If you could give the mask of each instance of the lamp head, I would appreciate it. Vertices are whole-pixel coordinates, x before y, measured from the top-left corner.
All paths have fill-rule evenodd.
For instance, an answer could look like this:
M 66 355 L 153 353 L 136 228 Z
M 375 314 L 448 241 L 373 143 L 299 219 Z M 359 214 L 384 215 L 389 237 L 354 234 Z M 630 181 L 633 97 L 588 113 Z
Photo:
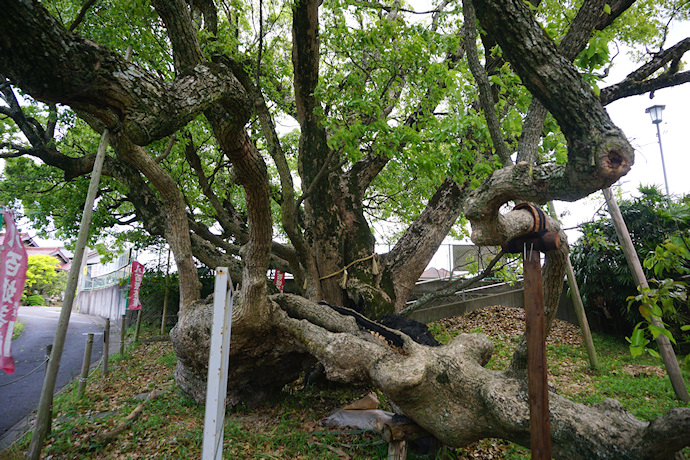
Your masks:
M 650 107 L 645 110 L 645 113 L 649 113 L 651 117 L 652 121 L 653 124 L 657 124 L 661 123 L 662 119 L 662 112 L 665 108 L 665 105 L 655 105 L 651 107 Z

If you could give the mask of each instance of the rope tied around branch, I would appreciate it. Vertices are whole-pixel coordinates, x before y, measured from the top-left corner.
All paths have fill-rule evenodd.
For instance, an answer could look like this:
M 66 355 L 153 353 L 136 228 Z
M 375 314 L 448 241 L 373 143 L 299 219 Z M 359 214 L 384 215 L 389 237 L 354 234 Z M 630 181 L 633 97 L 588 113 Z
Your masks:
M 371 255 L 353 261 L 348 264 L 344 267 L 337 271 L 328 275 L 319 278 L 319 282 L 337 275 L 343 272 L 343 277 L 340 284 L 341 288 L 345 289 L 347 281 L 347 276 L 348 274 L 347 269 L 360 262 L 372 259 L 372 275 L 378 275 L 380 271 L 376 258 L 376 253 L 372 253 Z

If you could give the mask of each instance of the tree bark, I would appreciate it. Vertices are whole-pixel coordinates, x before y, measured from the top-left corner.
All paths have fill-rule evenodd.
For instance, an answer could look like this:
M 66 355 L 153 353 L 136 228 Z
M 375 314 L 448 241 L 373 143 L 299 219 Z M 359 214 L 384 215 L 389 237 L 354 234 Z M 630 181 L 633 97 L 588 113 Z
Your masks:
M 461 213 L 461 206 L 469 191 L 469 186 L 461 186 L 451 179 L 446 179 L 433 196 L 419 217 L 404 233 L 390 252 L 383 259 L 383 264 L 386 270 L 382 284 L 391 283 L 396 312 L 402 311 L 412 289 L 426 267 L 428 262 Z
M 427 347 L 416 344 L 405 335 L 403 349 L 397 349 L 364 331 L 357 331 L 351 317 L 344 317 L 332 312 L 327 315 L 304 299 L 284 294 L 272 297 L 282 307 L 280 324 L 293 336 L 306 345 L 324 365 L 330 379 L 345 382 L 372 382 L 386 394 L 395 408 L 448 446 L 465 446 L 485 437 L 500 437 L 529 447 L 529 409 L 526 396 L 527 383 L 524 378 L 484 368 L 493 351 L 493 344 L 482 334 L 462 334 L 451 343 L 441 347 Z M 690 408 L 678 408 L 649 423 L 635 419 L 615 400 L 607 400 L 593 407 L 584 406 L 550 393 L 551 435 L 554 457 L 568 459 L 612 458 L 644 459 L 667 458 L 690 443 L 687 433 L 690 428 Z
M 238 251 L 242 257 L 242 285 L 234 314 L 228 403 L 258 402 L 297 378 L 304 366 L 321 360 L 330 378 L 345 382 L 370 382 L 379 387 L 400 411 L 447 444 L 459 447 L 488 436 L 526 443 L 529 415 L 525 399 L 526 381 L 518 358 L 507 372 L 489 371 L 482 366 L 490 359 L 492 344 L 481 335 L 462 335 L 448 346 L 433 348 L 419 346 L 403 335 L 403 347 L 396 348 L 358 327 L 354 319 L 300 297 L 285 294 L 268 298 L 266 272 L 272 245 L 271 197 L 267 167 L 245 128 L 256 101 L 231 60 L 222 56 L 209 63 L 202 52 L 184 0 L 153 3 L 169 32 L 175 65 L 174 79 L 168 80 L 62 28 L 38 2 L 9 2 L 0 18 L 0 72 L 37 99 L 68 104 L 97 130 L 106 127 L 116 133 L 114 142 L 120 162 L 111 162 L 121 176 L 137 171 L 129 182 L 149 191 L 138 203 L 148 213 L 163 205 L 166 216 L 151 225 L 171 241 L 184 286 L 182 314 L 171 335 L 178 359 L 176 381 L 194 400 L 204 399 L 212 307 L 199 299 L 192 253 L 210 263 L 231 255 L 235 247 L 214 248 L 206 225 L 187 223 L 192 215 L 174 181 L 141 146 L 172 134 L 199 115 L 204 115 L 224 156 L 233 164 L 233 176 L 245 191 L 247 216 L 246 244 Z M 383 261 L 385 272 L 379 279 L 362 267 L 360 281 L 372 277 L 368 289 L 388 295 L 398 306 L 437 246 L 464 207 L 478 243 L 497 245 L 533 229 L 532 214 L 521 209 L 501 215 L 498 208 L 511 199 L 543 203 L 552 199 L 577 199 L 614 182 L 632 166 L 632 150 L 571 66 L 564 62 L 521 0 L 476 0 L 476 11 L 483 28 L 493 35 L 528 88 L 556 116 L 569 142 L 569 162 L 565 166 L 519 164 L 496 172 L 466 199 L 467 188 L 450 180 L 443 183 L 418 220 Z M 317 86 L 319 73 L 318 0 L 307 0 L 293 8 L 293 59 L 296 112 L 301 128 L 298 167 L 305 193 L 294 205 L 304 204 L 304 215 L 288 215 L 286 220 L 303 226 L 305 244 L 297 253 L 314 252 L 302 263 L 312 299 L 325 299 L 337 304 L 353 300 L 351 279 L 345 292 L 330 275 L 360 257 L 371 255 L 372 241 L 362 210 L 363 192 L 388 159 L 371 154 L 347 170 L 327 143 L 327 134 L 318 114 Z M 612 402 L 589 409 L 554 395 L 551 400 L 554 455 L 565 458 L 653 458 L 667 456 L 689 443 L 685 434 L 690 426 L 689 408 L 675 410 L 649 424 L 633 419 Z M 548 326 L 563 278 L 564 251 L 548 254 L 544 269 L 545 315 Z M 82 167 L 89 159 L 76 163 L 54 155 L 51 159 Z M 213 13 L 205 12 L 212 30 Z
M 499 215 L 498 210 L 505 202 L 516 199 L 543 204 L 553 199 L 573 201 L 611 184 L 628 172 L 633 162 L 633 150 L 622 133 L 611 121 L 600 103 L 569 61 L 558 52 L 555 45 L 536 21 L 525 3 L 517 0 L 476 0 L 479 23 L 497 40 L 511 64 L 529 90 L 556 118 L 568 142 L 568 162 L 565 166 L 551 165 L 533 166 L 525 163 L 498 170 L 469 197 L 465 205 L 465 215 L 472 222 L 473 232 L 472 239 L 479 245 L 499 244 L 521 234 L 530 225 L 515 214 Z
M 345 246 L 342 230 L 344 226 L 334 199 L 335 192 L 330 187 L 329 170 L 340 170 L 333 165 L 334 156 L 328 147 L 326 133 L 317 111 L 318 101 L 315 96 L 315 90 L 318 83 L 319 61 L 319 33 L 318 10 L 321 3 L 317 0 L 301 1 L 293 10 L 293 38 L 292 57 L 294 72 L 294 86 L 298 120 L 302 130 L 299 142 L 299 158 L 298 169 L 306 195 L 303 199 L 305 218 L 308 222 L 306 235 L 307 243 L 313 252 L 315 272 L 309 274 L 309 293 L 312 298 L 321 299 L 333 304 L 341 305 L 345 303 L 344 292 L 340 285 L 340 278 L 332 275 L 340 271 L 348 262 L 344 258 Z
M 112 142 L 119 157 L 136 167 L 149 179 L 159 192 L 169 218 L 166 230 L 166 238 L 172 249 L 180 278 L 180 308 L 182 315 L 186 306 L 199 299 L 201 286 L 193 259 L 185 204 L 177 184 L 170 175 L 165 172 L 143 148 L 134 144 L 124 135 L 112 135 Z

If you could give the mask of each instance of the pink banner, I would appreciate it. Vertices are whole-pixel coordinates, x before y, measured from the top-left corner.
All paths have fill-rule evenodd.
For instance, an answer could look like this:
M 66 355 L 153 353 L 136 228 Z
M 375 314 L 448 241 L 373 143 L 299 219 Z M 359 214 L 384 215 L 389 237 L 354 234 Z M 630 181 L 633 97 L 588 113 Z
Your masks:
M 140 289 L 145 271 L 145 267 L 140 263 L 136 261 L 133 261 L 130 282 L 130 286 L 128 306 L 128 310 L 141 310 L 142 306 L 139 297 Z
M 28 257 L 22 242 L 21 236 L 17 230 L 13 217 L 9 211 L 5 208 L 3 215 L 6 226 L 6 230 L 4 242 L 0 255 L 0 301 L 0 368 L 9 374 L 13 373 L 15 368 L 11 353 L 11 343 L 14 325 L 16 320 L 21 296 L 25 285 Z
M 274 280 L 273 279 L 274 284 L 279 290 L 281 293 L 284 292 L 285 280 L 285 273 L 281 271 L 276 269 L 275 271 Z

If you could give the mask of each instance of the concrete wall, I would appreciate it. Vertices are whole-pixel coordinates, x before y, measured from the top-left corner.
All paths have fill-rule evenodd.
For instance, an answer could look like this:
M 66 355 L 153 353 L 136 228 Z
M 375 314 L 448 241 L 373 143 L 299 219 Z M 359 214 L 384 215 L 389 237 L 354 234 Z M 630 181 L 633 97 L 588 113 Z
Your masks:
M 81 290 L 78 294 L 74 303 L 75 307 L 79 313 L 87 314 L 97 316 L 104 318 L 109 318 L 113 321 L 119 319 L 126 311 L 126 300 L 121 289 L 118 285 L 113 285 L 103 288 L 87 290 Z
M 449 317 L 459 316 L 479 308 L 497 305 L 509 307 L 517 307 L 524 308 L 524 291 L 521 287 L 517 288 L 512 288 L 501 285 L 495 289 L 489 288 L 483 292 L 492 291 L 484 296 L 463 300 L 429 308 L 416 310 L 407 317 L 416 320 L 425 323 Z M 567 294 L 567 284 L 563 289 L 556 317 L 563 320 L 578 325 L 572 301 Z

